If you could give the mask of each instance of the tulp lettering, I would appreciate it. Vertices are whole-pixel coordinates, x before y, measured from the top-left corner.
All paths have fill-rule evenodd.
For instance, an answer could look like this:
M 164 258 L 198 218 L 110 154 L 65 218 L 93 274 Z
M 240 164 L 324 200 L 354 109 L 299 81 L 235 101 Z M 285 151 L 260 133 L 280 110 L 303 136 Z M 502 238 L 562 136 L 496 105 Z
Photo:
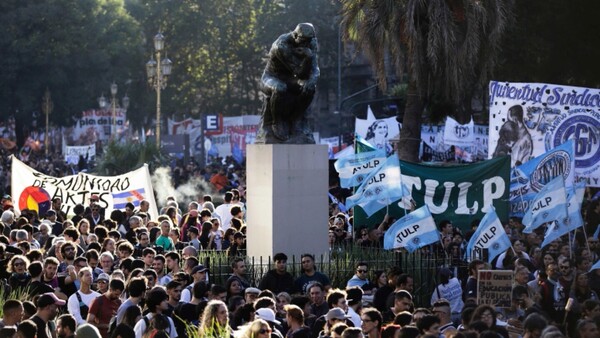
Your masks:
M 386 174 L 384 173 L 380 173 L 379 175 L 375 176 L 372 177 L 367 183 L 367 185 L 375 183 L 379 183 L 383 181 L 384 178 L 385 180 Z
M 475 244 L 475 246 L 482 248 L 488 247 L 485 245 L 493 239 L 497 231 L 497 227 L 493 226 L 479 238 Z
M 411 235 L 416 233 L 420 227 L 418 224 L 416 224 L 412 226 L 412 228 L 409 227 L 401 230 L 396 236 L 396 239 L 398 243 L 402 243 L 404 239 Z
M 360 166 L 358 166 L 353 168 L 353 173 L 351 174 L 355 174 L 356 172 L 361 171 L 365 169 L 373 169 L 380 165 L 380 161 L 376 159 L 371 162 L 368 162 Z
M 542 200 L 537 202 L 534 206 L 532 210 L 534 212 L 536 212 L 548 206 L 549 206 L 552 201 L 552 198 L 549 196 Z

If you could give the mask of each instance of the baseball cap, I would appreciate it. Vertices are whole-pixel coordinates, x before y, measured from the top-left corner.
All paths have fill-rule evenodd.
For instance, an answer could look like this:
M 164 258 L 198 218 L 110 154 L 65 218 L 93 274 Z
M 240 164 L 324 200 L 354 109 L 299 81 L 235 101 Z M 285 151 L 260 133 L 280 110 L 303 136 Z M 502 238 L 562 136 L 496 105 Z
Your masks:
M 11 200 L 12 199 L 10 195 L 6 194 L 4 195 L 3 195 L 2 199 L 6 199 Z
M 247 294 L 251 293 L 252 294 L 260 294 L 261 290 L 257 288 L 253 287 L 249 287 L 245 289 L 244 293 Z
M 197 265 L 199 266 L 195 266 L 192 270 L 192 275 L 198 272 L 205 272 L 209 270 L 209 269 L 205 267 L 202 265 Z
M 103 280 L 108 282 L 110 279 L 109 275 L 106 273 L 101 273 L 101 275 L 100 273 L 96 279 L 96 281 L 98 281 Z
M 343 320 L 351 317 L 347 315 L 346 315 L 344 311 L 340 308 L 331 308 L 326 315 L 326 319 L 328 320 L 335 319 Z
M 67 303 L 63 300 L 60 300 L 54 293 L 50 292 L 41 295 L 38 299 L 36 303 L 37 308 L 43 308 L 50 305 L 55 304 L 61 306 L 65 305 Z
M 257 317 L 264 320 L 268 322 L 271 322 L 277 324 L 281 324 L 281 322 L 276 319 L 274 311 L 269 308 L 261 308 L 257 310 L 256 309 L 255 313 Z

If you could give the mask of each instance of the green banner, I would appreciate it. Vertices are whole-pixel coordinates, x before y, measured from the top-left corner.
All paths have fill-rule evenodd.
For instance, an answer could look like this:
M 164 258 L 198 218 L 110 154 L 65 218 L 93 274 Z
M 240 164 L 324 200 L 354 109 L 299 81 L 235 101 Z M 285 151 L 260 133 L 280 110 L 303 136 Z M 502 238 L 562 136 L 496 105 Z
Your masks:
M 468 231 L 472 222 L 481 219 L 488 210 L 489 205 L 493 205 L 500 220 L 504 223 L 508 221 L 510 177 L 510 156 L 505 156 L 473 164 L 446 166 L 437 166 L 411 163 L 400 161 L 403 183 L 409 187 L 416 209 L 427 204 L 436 222 L 447 219 L 464 231 Z M 354 222 L 356 229 L 377 226 L 382 220 L 388 208 L 384 208 L 369 218 L 360 207 L 354 207 Z M 409 212 L 410 206 L 407 199 L 391 202 L 388 212 L 391 216 L 397 219 L 402 217 Z

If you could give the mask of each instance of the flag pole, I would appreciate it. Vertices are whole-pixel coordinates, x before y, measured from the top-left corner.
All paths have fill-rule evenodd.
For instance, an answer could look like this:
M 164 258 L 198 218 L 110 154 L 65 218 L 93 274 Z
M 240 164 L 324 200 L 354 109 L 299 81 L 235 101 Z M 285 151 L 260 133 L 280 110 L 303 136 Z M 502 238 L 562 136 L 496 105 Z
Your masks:
M 583 230 L 584 236 L 586 244 L 588 251 L 588 252 L 592 253 L 591 252 L 589 245 L 587 234 L 585 228 L 585 224 L 581 227 Z

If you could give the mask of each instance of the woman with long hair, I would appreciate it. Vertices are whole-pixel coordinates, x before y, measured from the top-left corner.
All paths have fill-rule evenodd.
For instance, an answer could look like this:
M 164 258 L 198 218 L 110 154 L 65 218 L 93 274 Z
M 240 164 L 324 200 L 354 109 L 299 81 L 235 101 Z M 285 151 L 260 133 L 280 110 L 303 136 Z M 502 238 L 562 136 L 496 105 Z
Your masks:
M 232 331 L 229 325 L 229 315 L 225 303 L 219 300 L 212 300 L 207 304 L 202 317 L 199 329 L 200 336 L 206 338 L 230 338 L 232 335 Z
M 77 227 L 78 230 L 80 234 L 79 238 L 80 240 L 79 244 L 84 250 L 87 249 L 87 245 L 89 244 L 88 239 L 88 237 L 90 233 L 90 224 L 88 220 L 84 218 L 78 222 Z
M 460 282 L 457 277 L 454 277 L 452 271 L 447 268 L 441 268 L 438 274 L 438 279 L 439 283 L 434 290 L 431 297 L 431 306 L 440 299 L 446 299 L 450 305 L 452 320 L 456 322 L 460 319 L 460 314 L 464 306 L 464 303 L 462 299 L 462 287 Z

